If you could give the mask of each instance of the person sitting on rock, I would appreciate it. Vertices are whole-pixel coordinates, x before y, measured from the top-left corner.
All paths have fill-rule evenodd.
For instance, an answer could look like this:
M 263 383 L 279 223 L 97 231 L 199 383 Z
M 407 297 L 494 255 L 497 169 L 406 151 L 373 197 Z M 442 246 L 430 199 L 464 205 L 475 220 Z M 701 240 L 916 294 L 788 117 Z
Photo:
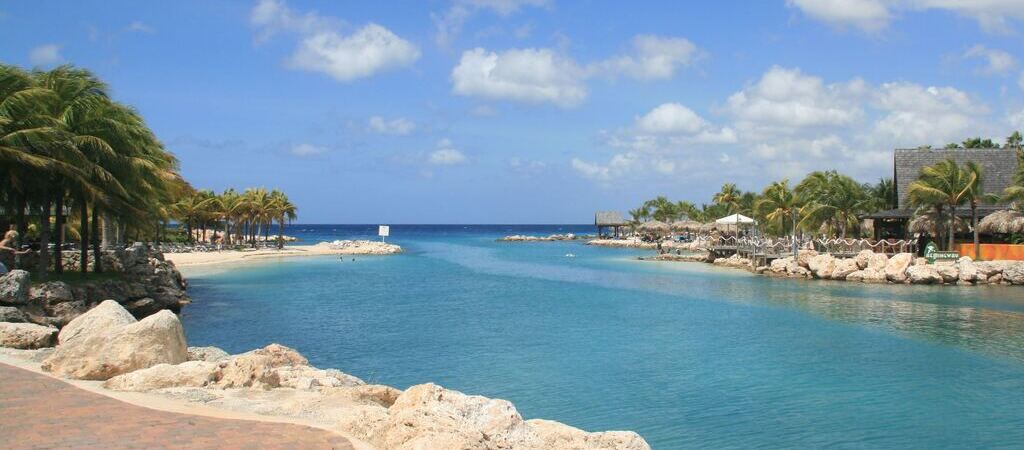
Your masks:
M 11 255 L 18 255 L 28 253 L 28 250 L 23 251 L 19 251 L 14 247 L 18 238 L 18 234 L 17 231 L 11 230 L 5 234 L 3 239 L 0 242 L 0 275 L 7 273 L 8 271 L 2 260 L 6 253 L 10 252 Z

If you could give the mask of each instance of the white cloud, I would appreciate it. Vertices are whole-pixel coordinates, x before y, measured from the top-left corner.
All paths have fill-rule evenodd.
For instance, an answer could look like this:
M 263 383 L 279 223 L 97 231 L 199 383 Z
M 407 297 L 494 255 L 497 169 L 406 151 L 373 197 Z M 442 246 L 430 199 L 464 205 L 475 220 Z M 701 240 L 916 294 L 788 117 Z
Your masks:
M 378 116 L 374 116 L 369 119 L 368 124 L 370 130 L 381 134 L 402 135 L 402 136 L 410 134 L 416 129 L 416 123 L 404 118 L 399 118 L 388 120 Z
M 1015 58 L 1007 52 L 1000 50 L 988 48 L 980 44 L 978 44 L 965 51 L 963 55 L 964 59 L 980 58 L 985 60 L 985 66 L 978 69 L 978 72 L 987 75 L 1000 75 L 1008 73 L 1016 64 Z
M 518 157 L 513 157 L 508 160 L 508 164 L 511 169 L 517 172 L 526 173 L 539 173 L 547 169 L 547 164 L 542 161 L 526 159 Z
M 465 162 L 467 158 L 462 152 L 454 148 L 452 142 L 448 139 L 443 139 L 436 144 L 438 148 L 429 154 L 428 162 L 433 165 L 457 165 Z
M 441 14 L 430 14 L 436 27 L 435 34 L 435 41 L 439 46 L 446 47 L 459 35 L 464 24 L 468 20 L 479 11 L 488 10 L 505 17 L 517 12 L 524 7 L 542 7 L 548 4 L 549 0 L 455 0 L 447 11 Z
M 644 132 L 665 134 L 684 133 L 690 134 L 696 133 L 707 126 L 707 122 L 692 110 L 678 103 L 665 103 L 655 108 L 643 116 L 636 119 L 637 128 Z
M 1009 115 L 1008 120 L 1013 130 L 1024 131 L 1024 108 L 1019 111 Z
M 730 96 L 726 103 L 726 109 L 737 121 L 737 125 L 742 129 L 761 132 L 792 132 L 801 128 L 814 127 L 845 126 L 859 120 L 863 113 L 856 100 L 866 92 L 866 84 L 859 78 L 846 83 L 826 85 L 821 78 L 803 74 L 799 69 L 788 69 L 775 66 L 766 72 L 758 82 Z
M 290 150 L 290 153 L 295 156 L 304 157 L 320 155 L 326 152 L 326 148 L 306 143 L 294 145 Z
M 136 20 L 136 21 L 131 22 L 127 28 L 127 30 L 131 32 L 152 33 L 156 31 L 153 27 L 141 21 Z
M 986 32 L 1010 32 L 1009 20 L 1024 20 L 1024 7 L 1020 0 L 787 0 L 788 5 L 799 9 L 809 16 L 839 26 L 853 26 L 872 33 L 886 28 L 898 12 L 907 12 L 933 10 L 942 10 L 966 16 L 975 20 Z
M 611 75 L 621 74 L 641 80 L 666 79 L 673 77 L 678 66 L 687 66 L 698 56 L 698 47 L 685 38 L 663 37 L 651 35 L 638 35 L 633 38 L 634 55 L 616 57 L 597 63 L 593 69 Z
M 564 107 L 570 107 L 580 104 L 587 96 L 588 92 L 584 83 L 585 73 L 572 59 L 560 55 L 549 49 L 512 49 L 497 53 L 477 48 L 463 53 L 459 63 L 452 71 L 453 92 L 459 95 L 537 103 L 549 102 Z
M 893 16 L 884 0 L 786 0 L 789 6 L 798 8 L 811 17 L 839 26 L 851 25 L 868 32 L 876 32 L 886 27 Z
M 876 95 L 876 107 L 888 113 L 875 124 L 875 131 L 881 141 L 900 146 L 912 146 L 961 140 L 968 135 L 977 134 L 982 125 L 982 117 L 988 112 L 988 108 L 970 97 L 967 93 L 951 87 L 927 87 L 907 82 L 883 83 Z
M 478 105 L 470 110 L 470 114 L 474 116 L 481 117 L 492 117 L 498 115 L 498 110 L 488 105 Z
M 29 56 L 30 63 L 34 66 L 48 66 L 58 64 L 64 61 L 64 57 L 60 53 L 60 46 L 56 44 L 44 44 L 31 49 Z
M 641 164 L 641 159 L 640 155 L 634 152 L 613 155 L 606 164 L 594 163 L 577 158 L 572 158 L 571 163 L 571 167 L 577 172 L 586 178 L 597 181 L 606 182 L 625 175 L 638 169 Z
M 314 12 L 299 14 L 289 8 L 282 0 L 261 0 L 250 13 L 250 22 L 261 31 L 257 40 L 266 40 L 279 30 L 299 33 L 302 37 L 297 50 L 289 57 L 287 66 L 291 68 L 324 73 L 342 82 L 368 77 L 377 73 L 411 65 L 420 58 L 420 51 L 415 45 L 401 38 L 381 25 L 370 23 L 348 35 L 339 32 L 340 20 L 320 16 Z

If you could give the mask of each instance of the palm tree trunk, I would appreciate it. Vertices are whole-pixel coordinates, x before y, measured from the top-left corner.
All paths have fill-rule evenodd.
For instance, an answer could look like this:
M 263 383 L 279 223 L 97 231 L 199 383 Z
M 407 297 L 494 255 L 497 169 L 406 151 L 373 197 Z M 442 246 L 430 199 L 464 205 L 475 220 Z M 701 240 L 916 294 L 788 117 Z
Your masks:
M 978 229 L 977 206 L 977 202 L 972 200 L 971 204 L 972 224 L 973 237 L 974 251 L 974 259 L 977 260 L 980 258 L 980 246 Z
M 103 271 L 102 264 L 102 258 L 100 232 L 100 209 L 98 205 L 94 204 L 92 209 L 91 226 L 91 240 L 94 259 L 94 273 L 100 273 Z
M 956 217 L 955 216 L 955 204 L 951 208 L 951 213 L 949 223 L 949 231 L 947 251 L 952 251 L 954 246 L 955 230 Z
M 90 234 L 89 227 L 89 223 L 88 206 L 83 195 L 79 194 L 80 218 L 80 270 L 84 275 L 88 270 L 88 243 Z
M 37 275 L 40 280 L 46 279 L 50 261 L 49 254 L 50 226 L 50 216 L 51 200 L 48 186 L 44 186 L 41 198 L 42 202 L 39 227 L 40 248 L 38 254 L 38 263 Z
M 278 246 L 277 244 L 278 249 L 282 249 L 283 247 L 283 231 L 284 227 L 283 218 L 279 218 L 278 221 L 279 225 Z
M 19 234 L 19 238 L 17 243 L 20 247 L 27 239 L 27 223 L 25 214 L 25 210 L 27 206 L 27 201 L 26 196 L 23 192 L 18 194 L 16 209 L 16 228 Z
M 190 243 L 194 243 L 191 220 L 190 221 L 187 217 L 185 221 L 187 232 L 188 238 L 188 242 Z
M 224 220 L 224 230 L 223 234 L 224 238 L 224 243 L 226 246 L 230 246 L 231 241 L 230 230 L 230 225 L 229 221 L 226 217 Z
M 64 224 L 65 220 L 64 213 L 64 196 L 65 192 L 63 187 L 58 186 L 55 198 L 55 233 L 54 240 L 55 244 L 54 265 L 54 273 L 63 273 L 63 259 L 62 248 L 64 240 Z

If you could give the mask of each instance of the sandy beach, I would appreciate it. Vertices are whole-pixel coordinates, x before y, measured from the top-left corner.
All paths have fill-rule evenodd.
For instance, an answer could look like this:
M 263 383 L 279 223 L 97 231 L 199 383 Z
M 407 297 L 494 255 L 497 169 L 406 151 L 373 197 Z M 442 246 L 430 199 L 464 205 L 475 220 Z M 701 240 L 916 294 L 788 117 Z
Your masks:
M 286 246 L 282 249 L 227 250 L 206 252 L 174 253 L 168 253 L 164 254 L 165 259 L 171 261 L 178 267 L 186 267 L 233 263 L 270 258 L 334 255 L 380 255 L 397 253 L 401 252 L 401 247 L 392 244 L 370 241 L 342 241 L 348 243 L 343 245 L 328 243 L 322 243 L 314 245 L 300 245 Z

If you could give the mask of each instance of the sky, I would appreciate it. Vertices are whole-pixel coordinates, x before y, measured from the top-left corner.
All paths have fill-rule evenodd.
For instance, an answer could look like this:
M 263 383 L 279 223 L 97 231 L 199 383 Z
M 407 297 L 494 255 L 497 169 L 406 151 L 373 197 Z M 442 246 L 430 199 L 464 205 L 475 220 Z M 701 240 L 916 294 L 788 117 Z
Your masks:
M 0 62 L 30 68 L 71 64 L 90 69 L 109 83 L 115 98 L 138 109 L 167 148 L 179 158 L 183 175 L 197 188 L 279 187 L 298 205 L 300 223 L 589 223 L 597 210 L 625 211 L 656 195 L 702 204 L 727 181 L 758 192 L 769 182 L 787 178 L 795 182 L 811 170 L 837 169 L 867 183 L 892 174 L 892 149 L 987 137 L 1000 141 L 1024 125 L 1024 0 L 844 0 L 594 1 L 538 0 L 312 1 L 291 0 L 138 2 L 117 0 L 64 2 L 0 0 Z

